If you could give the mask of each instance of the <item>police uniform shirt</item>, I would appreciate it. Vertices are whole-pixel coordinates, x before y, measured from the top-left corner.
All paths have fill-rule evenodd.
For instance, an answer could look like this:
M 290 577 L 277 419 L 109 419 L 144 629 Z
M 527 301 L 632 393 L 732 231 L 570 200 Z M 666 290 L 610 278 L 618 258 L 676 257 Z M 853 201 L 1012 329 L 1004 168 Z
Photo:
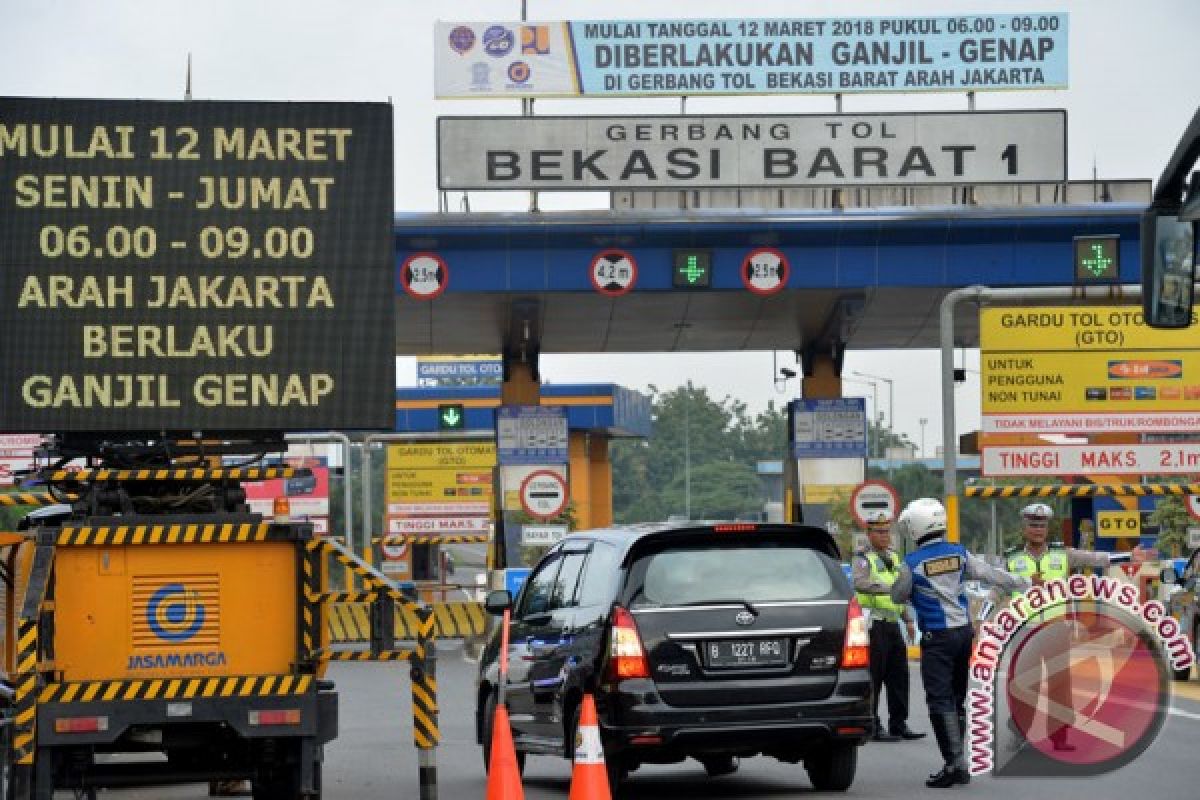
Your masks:
M 1112 564 L 1111 554 L 1106 552 L 1081 550 L 1073 548 L 1064 548 L 1058 545 L 1047 545 L 1043 551 L 1040 558 L 1034 557 L 1027 547 L 1015 548 L 1006 552 L 1006 563 L 1011 564 L 1013 557 L 1023 554 L 1030 558 L 1035 565 L 1039 564 L 1051 553 L 1064 553 L 1067 560 L 1067 571 L 1072 572 L 1086 568 L 1107 568 Z
M 868 551 L 864 550 L 857 551 L 852 561 L 852 583 L 856 592 L 865 594 L 890 596 L 891 590 L 891 585 L 875 580 L 868 558 L 868 553 L 872 552 L 882 558 L 886 566 L 890 562 L 894 570 L 902 563 L 898 555 L 890 549 L 882 551 L 873 550 Z M 906 606 L 901 614 L 901 620 L 907 622 L 912 615 Z
M 968 599 L 964 589 L 965 580 L 977 580 L 1008 591 L 1029 589 L 1032 583 L 1028 580 L 991 566 L 984 559 L 969 552 L 960 544 L 948 542 L 939 537 L 908 554 L 905 558 L 891 592 L 893 600 L 898 603 L 912 602 L 917 615 L 920 628 L 926 632 L 969 625 Z

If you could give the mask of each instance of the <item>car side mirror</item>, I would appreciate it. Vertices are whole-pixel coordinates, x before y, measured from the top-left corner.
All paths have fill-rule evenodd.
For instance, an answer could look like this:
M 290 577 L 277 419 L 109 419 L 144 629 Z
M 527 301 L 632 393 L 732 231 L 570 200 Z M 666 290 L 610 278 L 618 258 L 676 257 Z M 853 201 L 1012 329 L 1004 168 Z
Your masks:
M 499 616 L 512 607 L 512 596 L 508 590 L 495 590 L 489 592 L 485 598 L 484 607 L 487 612 L 492 615 Z
M 1167 567 L 1161 570 L 1160 577 L 1161 583 L 1164 585 L 1174 585 L 1179 583 L 1179 577 L 1173 567 Z
M 1148 325 L 1155 328 L 1181 329 L 1189 327 L 1192 323 L 1196 261 L 1196 223 L 1183 216 L 1157 214 L 1153 208 L 1143 215 L 1141 226 L 1141 239 L 1143 290 L 1143 316 Z

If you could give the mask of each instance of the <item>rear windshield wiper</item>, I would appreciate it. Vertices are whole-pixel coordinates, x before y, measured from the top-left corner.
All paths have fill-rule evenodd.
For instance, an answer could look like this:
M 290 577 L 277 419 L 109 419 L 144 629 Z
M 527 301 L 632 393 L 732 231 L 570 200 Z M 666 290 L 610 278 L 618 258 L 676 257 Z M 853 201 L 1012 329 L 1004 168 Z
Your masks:
M 741 605 L 756 616 L 761 612 L 747 600 L 738 598 L 736 599 L 722 599 L 700 600 L 678 604 L 683 607 L 706 605 Z

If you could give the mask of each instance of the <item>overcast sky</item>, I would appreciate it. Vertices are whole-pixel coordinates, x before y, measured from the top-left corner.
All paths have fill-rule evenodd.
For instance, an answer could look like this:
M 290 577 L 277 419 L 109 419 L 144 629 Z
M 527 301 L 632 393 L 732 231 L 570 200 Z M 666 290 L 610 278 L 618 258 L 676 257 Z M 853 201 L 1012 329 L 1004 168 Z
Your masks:
M 517 19 L 520 1 L 311 0 L 0 0 L 0 95 L 182 99 L 187 53 L 193 56 L 193 93 L 199 99 L 366 101 L 392 100 L 396 108 L 396 210 L 436 211 L 435 118 L 440 114 L 513 114 L 519 109 L 517 100 L 434 101 L 432 48 L 434 20 Z M 1200 82 L 1195 79 L 1200 0 L 908 0 L 741 0 L 737 2 L 642 0 L 528 0 L 529 19 L 721 18 L 736 13 L 758 17 L 922 15 L 1005 12 L 1070 11 L 1070 89 L 1061 92 L 979 93 L 978 109 L 1062 107 L 1069 111 L 1069 178 L 1090 178 L 1094 160 L 1103 179 L 1156 178 L 1200 100 Z M 799 393 L 797 380 L 776 391 L 771 353 L 650 355 L 556 356 L 544 358 L 544 379 L 555 382 L 612 381 L 638 389 L 652 382 L 665 389 L 689 380 L 709 387 L 713 396 L 735 395 L 759 409 L 773 398 L 778 404 Z M 898 429 L 919 443 L 922 417 L 929 454 L 942 437 L 937 352 L 848 352 L 845 368 L 894 379 Z M 832 97 L 690 98 L 688 112 L 831 112 Z M 673 113 L 679 105 L 672 99 L 538 100 L 537 112 L 566 114 Z M 964 109 L 965 95 L 847 96 L 846 111 Z M 958 389 L 958 430 L 978 428 L 978 375 L 968 372 L 968 382 Z M 525 195 L 473 193 L 472 210 L 524 209 Z M 602 194 L 544 199 L 545 209 L 595 207 Z M 416 382 L 411 359 L 401 360 L 398 383 Z M 845 393 L 872 396 L 872 386 L 848 382 Z M 880 384 L 880 406 L 887 413 L 887 384 Z M 976 369 L 979 356 L 968 351 L 964 364 Z M 779 365 L 793 366 L 794 357 L 780 352 Z

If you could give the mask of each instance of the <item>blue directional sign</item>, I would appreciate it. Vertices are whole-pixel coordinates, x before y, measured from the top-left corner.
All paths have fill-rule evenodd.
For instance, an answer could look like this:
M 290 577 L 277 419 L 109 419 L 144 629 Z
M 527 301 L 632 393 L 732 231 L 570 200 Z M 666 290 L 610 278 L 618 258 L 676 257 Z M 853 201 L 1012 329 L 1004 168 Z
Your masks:
M 792 454 L 794 458 L 865 458 L 867 454 L 867 425 L 865 405 L 865 398 L 837 398 L 833 399 L 798 399 L 791 403 L 792 435 Z
M 502 406 L 497 411 L 497 458 L 500 465 L 540 465 L 563 464 L 568 462 L 568 446 L 567 417 L 565 408 L 556 406 Z

